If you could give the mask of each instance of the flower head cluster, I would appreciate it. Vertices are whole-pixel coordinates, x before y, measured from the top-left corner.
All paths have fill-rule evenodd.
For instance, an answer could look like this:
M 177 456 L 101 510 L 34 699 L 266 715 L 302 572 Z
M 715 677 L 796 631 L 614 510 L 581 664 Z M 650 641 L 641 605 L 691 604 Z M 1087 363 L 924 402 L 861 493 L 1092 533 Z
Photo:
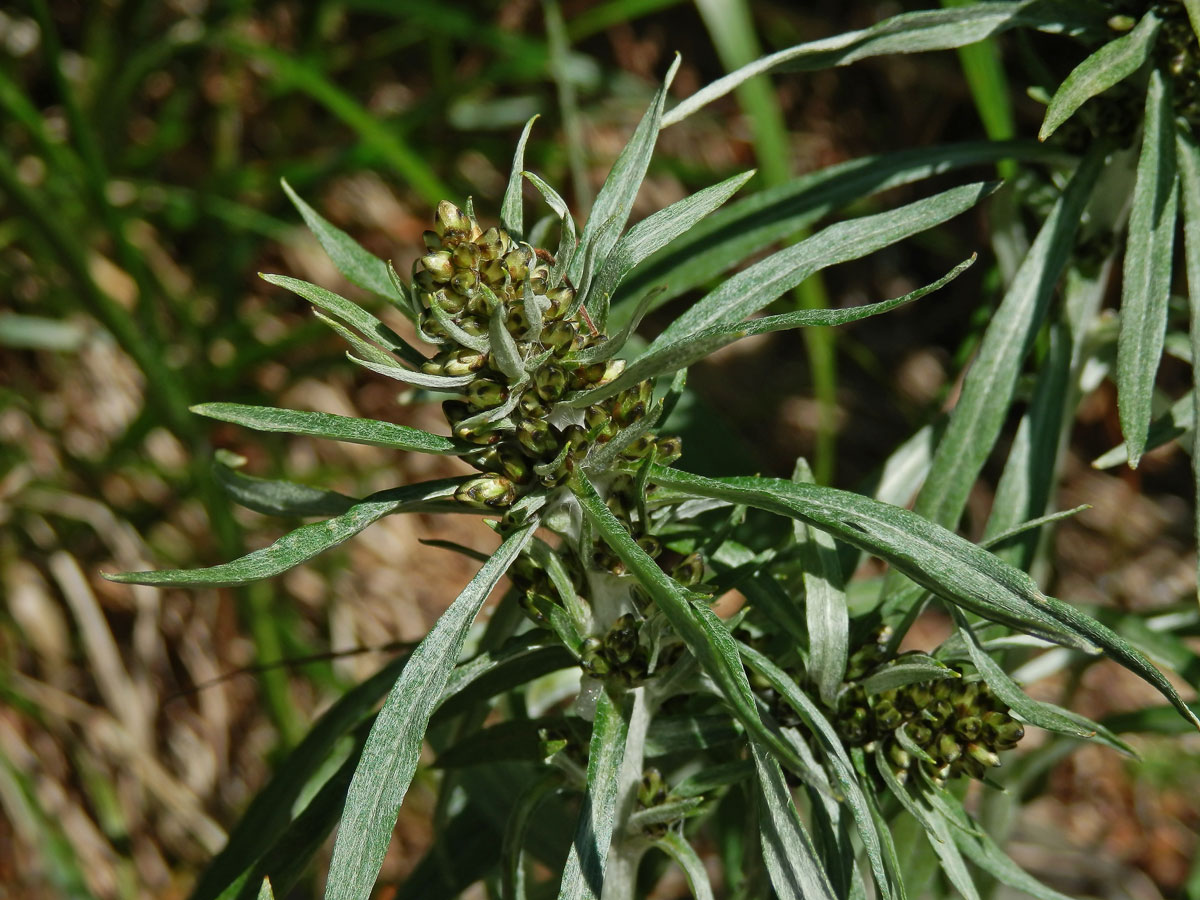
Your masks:
M 457 498 L 476 506 L 504 508 L 532 489 L 557 487 L 592 451 L 643 420 L 650 408 L 653 386 L 646 380 L 606 400 L 580 409 L 561 404 L 564 398 L 610 382 L 624 370 L 624 361 L 611 359 L 603 350 L 607 340 L 577 303 L 575 288 L 550 253 L 513 240 L 501 227 L 482 228 L 473 215 L 444 200 L 438 207 L 434 229 L 423 234 L 427 252 L 415 265 L 413 278 L 420 307 L 419 327 L 423 337 L 441 348 L 423 367 L 425 374 L 452 379 L 462 389 L 459 397 L 442 405 L 456 438 L 484 448 L 467 460 L 486 474 L 462 485 Z M 613 464 L 633 463 L 655 450 L 661 463 L 679 456 L 678 440 L 641 434 L 622 448 Z

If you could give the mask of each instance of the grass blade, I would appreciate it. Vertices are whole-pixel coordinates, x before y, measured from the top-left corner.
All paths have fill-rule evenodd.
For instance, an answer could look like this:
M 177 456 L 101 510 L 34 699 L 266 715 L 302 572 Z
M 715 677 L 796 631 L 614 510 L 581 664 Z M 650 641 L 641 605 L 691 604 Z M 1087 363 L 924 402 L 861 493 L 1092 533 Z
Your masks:
M 1200 428 L 1194 424 L 1200 421 L 1200 148 L 1184 129 L 1177 129 L 1177 155 L 1180 174 L 1184 217 L 1184 253 L 1189 291 L 1190 334 L 1193 374 L 1192 408 L 1191 413 L 1193 424 L 1191 447 L 1193 476 L 1195 481 L 1196 511 L 1196 533 L 1200 536 Z M 1200 557 L 1197 558 L 1198 578 L 1200 578 Z M 1194 26 L 1200 15 L 1193 17 Z M 1200 581 L 1198 581 L 1198 597 L 1200 597 Z M 1189 15 L 1193 7 L 1189 5 Z
M 453 500 L 454 493 L 463 478 L 434 481 L 392 489 L 374 494 L 356 503 L 343 514 L 331 519 L 303 526 L 281 537 L 268 547 L 250 553 L 234 561 L 210 567 L 187 570 L 166 570 L 103 574 L 108 581 L 168 587 L 223 587 L 247 584 L 280 574 L 344 542 L 384 516 L 400 512 L 466 511 L 466 507 Z
M 196 414 L 260 431 L 296 434 L 352 443 L 437 454 L 460 455 L 470 452 L 471 448 L 444 437 L 410 427 L 379 421 L 319 412 L 282 409 L 221 402 L 194 405 L 191 409 Z
M 1108 42 L 1078 65 L 1067 77 L 1052 97 L 1038 135 L 1039 140 L 1045 141 L 1088 100 L 1107 90 L 1139 70 L 1149 58 L 1162 22 L 1152 13 L 1147 13 L 1130 32 Z
M 1173 107 L 1170 84 L 1157 68 L 1151 74 L 1146 103 L 1144 135 L 1133 196 L 1123 274 L 1117 364 L 1118 408 L 1131 468 L 1136 468 L 1145 447 L 1151 415 L 1153 389 L 1165 338 L 1178 198 Z
M 508 536 L 413 652 L 372 727 L 347 795 L 346 803 L 333 852 L 325 895 L 326 900 L 365 900 L 370 896 L 402 803 L 417 766 L 426 727 L 461 652 L 466 635 L 483 602 L 530 539 L 539 522 L 535 519 Z
M 595 900 L 602 895 L 605 865 L 613 832 L 617 808 L 619 781 L 628 729 L 631 704 L 627 703 L 619 709 L 607 691 L 602 691 L 597 705 L 589 751 L 587 775 L 587 789 L 580 812 L 576 834 L 569 853 L 558 896 L 560 900 Z
M 806 70 L 845 65 L 873 56 L 950 49 L 975 43 L 1013 26 L 1033 24 L 1032 20 L 1020 15 L 1032 4 L 1028 2 L 991 2 L 961 8 L 903 13 L 868 28 L 791 47 L 763 57 L 715 81 L 674 108 L 663 120 L 663 128 L 678 123 L 713 101 L 729 93 L 751 78 L 777 69 Z
M 831 265 L 859 258 L 940 224 L 972 207 L 995 188 L 995 183 L 977 183 L 958 187 L 887 212 L 836 223 L 801 242 L 778 252 L 732 277 L 696 303 L 672 323 L 650 346 L 656 349 L 712 325 L 736 323 L 758 311 L 814 273 Z
M 979 349 L 964 380 L 963 387 L 914 508 L 917 513 L 946 528 L 956 527 L 969 493 L 1003 426 L 1024 360 L 1044 316 L 1059 275 L 1069 257 L 1081 216 L 1107 155 L 1098 147 L 1084 159 L 1044 224 L 989 325 Z

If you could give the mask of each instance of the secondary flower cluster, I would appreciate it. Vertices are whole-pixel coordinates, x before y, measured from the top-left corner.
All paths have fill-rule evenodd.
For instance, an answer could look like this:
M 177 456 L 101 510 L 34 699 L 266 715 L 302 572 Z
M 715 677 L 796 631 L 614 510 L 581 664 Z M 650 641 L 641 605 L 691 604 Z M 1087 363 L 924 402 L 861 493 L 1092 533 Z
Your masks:
M 624 363 L 603 352 L 607 337 L 595 328 L 577 302 L 576 290 L 548 252 L 514 240 L 501 227 L 481 228 L 474 216 L 445 201 L 438 206 L 434 229 L 423 234 L 427 252 L 414 267 L 413 279 L 421 309 L 419 325 L 423 337 L 441 349 L 423 368 L 426 374 L 449 379 L 444 383 L 460 389 L 460 397 L 443 403 L 443 410 L 457 439 L 487 448 L 467 460 L 486 474 L 463 485 L 457 499 L 475 506 L 504 508 L 531 490 L 556 488 L 593 450 L 639 422 L 649 412 L 653 385 L 644 381 L 602 402 L 578 410 L 559 403 L 568 395 L 606 384 L 623 372 Z M 678 457 L 678 442 L 643 435 L 622 448 L 616 465 L 637 461 L 655 450 L 660 463 Z

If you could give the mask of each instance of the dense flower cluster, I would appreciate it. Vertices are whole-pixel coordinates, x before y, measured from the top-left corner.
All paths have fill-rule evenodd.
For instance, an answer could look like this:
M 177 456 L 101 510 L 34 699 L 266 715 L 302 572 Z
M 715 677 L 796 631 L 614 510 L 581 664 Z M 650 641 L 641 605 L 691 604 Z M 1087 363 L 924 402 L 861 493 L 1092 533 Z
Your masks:
M 423 234 L 427 252 L 415 265 L 413 277 L 421 310 L 419 325 L 423 337 L 441 349 L 422 369 L 461 389 L 459 397 L 442 404 L 456 438 L 486 448 L 467 460 L 486 474 L 463 485 L 457 494 L 460 501 L 483 507 L 505 508 L 532 489 L 557 487 L 592 451 L 641 421 L 650 408 L 652 385 L 644 381 L 602 402 L 578 410 L 559 403 L 569 395 L 611 382 L 625 365 L 604 351 L 607 340 L 579 306 L 574 287 L 550 253 L 513 240 L 501 227 L 481 228 L 474 216 L 445 201 L 438 206 L 434 229 Z M 669 462 L 679 455 L 678 439 L 658 439 L 642 434 L 622 448 L 617 462 L 633 463 L 654 451 L 659 462 Z

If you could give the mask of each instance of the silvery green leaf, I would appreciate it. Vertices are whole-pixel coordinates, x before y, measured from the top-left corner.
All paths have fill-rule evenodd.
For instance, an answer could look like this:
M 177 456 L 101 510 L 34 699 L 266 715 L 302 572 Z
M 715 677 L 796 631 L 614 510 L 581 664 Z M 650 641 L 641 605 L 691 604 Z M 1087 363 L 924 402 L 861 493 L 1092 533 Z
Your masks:
M 607 858 L 617 812 L 619 780 L 628 732 L 629 703 L 618 707 L 606 690 L 602 690 L 597 704 L 589 753 L 587 773 L 587 790 L 580 812 L 575 838 L 569 852 L 558 895 L 559 900 L 595 900 L 601 895 Z
M 1184 256 L 1189 290 L 1190 338 L 1193 375 L 1192 406 L 1191 416 L 1193 423 L 1191 450 L 1194 484 L 1197 534 L 1200 534 L 1200 429 L 1195 423 L 1200 422 L 1200 149 L 1187 131 L 1181 128 L 1177 130 L 1177 159 L 1180 172 L 1184 219 Z M 1200 556 L 1197 561 L 1198 590 L 1200 588 Z M 1200 19 L 1198 15 L 1192 17 L 1193 25 Z M 1193 6 L 1188 6 L 1190 16 Z
M 905 13 L 892 17 L 868 28 L 794 46 L 763 57 L 713 82 L 674 108 L 663 120 L 663 128 L 678 123 L 709 103 L 729 93 L 750 78 L 775 70 L 809 70 L 849 64 L 872 56 L 951 49 L 979 42 L 995 34 L 1020 25 L 1055 25 L 1054 21 L 1045 22 L 1028 8 L 1037 5 L 1035 0 L 1024 2 L 992 2 L 961 7 Z
M 627 834 L 637 834 L 645 829 L 658 825 L 670 824 L 695 815 L 700 811 L 705 799 L 699 797 L 671 799 L 651 807 L 637 810 L 630 815 L 627 824 Z
M 716 211 L 634 269 L 616 290 L 614 319 L 623 321 L 628 314 L 624 301 L 660 286 L 666 289 L 655 301 L 655 307 L 713 280 L 723 272 L 854 201 L 899 186 L 922 180 L 967 166 L 992 163 L 1011 158 L 1034 161 L 1063 156 L 1059 151 L 1033 141 L 987 142 L 982 141 L 915 149 L 851 160 L 798 177 L 733 202 Z
M 728 715 L 668 715 L 658 714 L 652 720 L 647 732 L 645 744 L 645 753 L 647 757 L 661 756 L 684 751 L 694 751 L 739 741 L 745 731 Z
M 560 772 L 552 772 L 531 783 L 514 806 L 505 828 L 501 849 L 502 871 L 502 896 L 509 900 L 526 900 L 524 847 L 526 834 L 531 820 L 541 802 L 564 782 Z
M 1002 701 L 1025 722 L 1053 732 L 1080 739 L 1096 739 L 1127 755 L 1136 756 L 1129 746 L 1103 727 L 1077 715 L 1068 715 L 1054 705 L 1037 701 L 1029 697 L 992 657 L 983 650 L 974 632 L 961 612 L 953 608 L 951 611 L 972 662 L 993 692 Z
M 797 520 L 794 524 L 794 534 L 799 548 L 809 647 L 808 673 L 816 682 L 821 699 L 831 707 L 835 705 L 837 692 L 844 678 L 848 654 L 849 620 L 841 566 L 836 545 L 829 534 Z M 814 479 L 808 463 L 802 458 L 797 460 L 793 481 L 812 483 Z
M 1083 504 L 1068 510 L 1063 510 L 1026 521 L 981 541 L 979 546 L 989 549 L 1000 547 L 1017 537 L 1040 528 L 1045 525 L 1057 522 L 1074 516 L 1091 508 L 1089 504 Z
M 653 843 L 680 866 L 686 878 L 693 897 L 697 900 L 713 900 L 713 894 L 708 874 L 702 861 L 694 849 L 679 832 L 669 831 L 664 835 L 656 839 Z
M 1061 272 L 1073 249 L 1076 231 L 1106 157 L 1103 148 L 1096 148 L 1084 158 L 1042 227 L 992 318 L 963 382 L 963 388 L 935 454 L 931 469 L 914 506 L 917 513 L 949 529 L 957 525 L 968 495 L 994 445 L 1005 421 L 1025 358 L 1039 328 Z
M 333 225 L 300 198 L 285 180 L 281 180 L 282 187 L 339 271 L 352 283 L 392 301 L 403 301 L 395 305 L 403 311 L 408 311 L 407 298 L 396 290 L 388 274 L 387 265 L 360 245 L 345 232 Z
M 958 829 L 951 829 L 945 817 L 935 812 L 930 817 L 932 828 L 927 835 L 947 877 L 956 890 L 961 894 L 964 900 L 980 900 L 978 890 L 954 839 L 954 835 L 958 833 Z
M 1160 417 L 1152 422 L 1149 427 L 1144 452 L 1152 450 L 1193 431 L 1195 425 L 1196 403 L 1196 394 L 1194 390 L 1188 392 L 1178 400 Z M 1126 444 L 1120 444 L 1095 459 L 1091 464 L 1093 468 L 1104 469 L 1129 462 L 1128 450 Z
M 251 801 L 235 827 L 231 830 L 225 846 L 208 864 L 194 885 L 188 900 L 213 900 L 219 895 L 276 843 L 291 821 L 291 810 L 307 784 L 316 776 L 339 742 L 364 721 L 393 684 L 407 662 L 406 655 L 392 660 L 369 678 L 340 697 L 314 724 L 302 741 L 283 758 L 264 788 Z
M 505 193 L 502 201 L 500 215 L 501 225 L 514 241 L 520 241 L 524 235 L 524 226 L 521 175 L 524 169 L 524 153 L 533 125 L 539 117 L 536 113 L 527 122 L 518 141 Z
M 1153 12 L 1147 12 L 1130 32 L 1106 43 L 1077 66 L 1062 83 L 1051 100 L 1038 136 L 1039 140 L 1044 141 L 1088 100 L 1102 93 L 1141 69 L 1150 57 L 1162 22 Z
M 867 694 L 875 694 L 919 682 L 959 678 L 958 673 L 931 657 L 924 654 L 910 654 L 898 658 L 894 661 L 875 671 L 862 681 L 862 685 Z
M 196 414 L 260 431 L 304 435 L 351 443 L 437 454 L 462 455 L 473 449 L 443 437 L 410 427 L 375 420 L 341 416 L 334 414 L 253 406 L 233 403 L 216 402 L 196 405 L 190 408 Z
M 969 861 L 1002 883 L 1039 900 L 1076 900 L 1045 885 L 1017 865 L 982 828 L 973 836 L 957 828 L 949 833 L 959 849 Z
M 570 211 L 565 202 L 555 189 L 534 173 L 524 171 L 523 176 L 528 179 L 541 194 L 561 224 L 561 234 L 559 246 L 555 258 L 555 269 L 569 266 L 578 249 L 578 242 L 575 223 Z M 554 278 L 551 283 L 556 283 Z
M 486 354 L 491 350 L 490 341 L 488 337 L 480 335 L 472 335 L 463 330 L 435 298 L 430 303 L 430 311 L 434 318 L 454 342 L 478 352 Z
M 739 644 L 739 650 L 754 671 L 765 677 L 773 689 L 797 714 L 817 740 L 824 756 L 833 772 L 833 778 L 855 820 L 862 845 L 866 851 L 881 898 L 892 897 L 891 886 L 899 876 L 898 872 L 887 872 L 880 839 L 863 792 L 839 735 L 813 702 L 785 672 L 764 655 L 745 644 Z
M 617 334 L 611 336 L 592 347 L 583 349 L 571 354 L 568 361 L 582 365 L 588 365 L 609 360 L 622 350 L 629 338 L 639 325 L 644 315 L 651 307 L 655 299 L 662 291 L 657 289 L 651 291 L 638 302 L 634 311 Z M 604 324 L 597 322 L 598 327 L 603 331 Z
M 803 310 L 727 324 L 709 325 L 670 342 L 656 340 L 647 351 L 612 381 L 569 400 L 568 406 L 584 407 L 608 398 L 648 378 L 681 370 L 721 348 L 748 336 L 803 327 L 841 325 L 884 313 L 928 295 L 951 281 L 975 261 L 973 256 L 938 280 L 898 298 L 852 308 Z M 775 298 L 776 294 L 761 302 L 764 306 Z M 765 288 L 768 294 L 776 285 Z
M 415 649 L 374 722 L 349 789 L 334 848 L 325 893 L 326 900 L 365 900 L 370 896 L 404 798 L 416 769 L 427 725 L 460 655 L 469 629 L 488 595 L 528 542 L 536 528 L 536 520 L 509 535 Z
M 808 835 L 799 817 L 778 762 L 757 741 L 751 741 L 750 748 L 757 771 L 760 803 L 759 828 L 763 854 L 773 888 L 779 900 L 833 900 L 836 896 Z
M 677 783 L 672 789 L 672 793 L 682 797 L 699 796 L 742 781 L 754 774 L 754 768 L 748 760 L 736 760 L 731 762 L 718 764 L 701 770 Z
M 467 508 L 453 500 L 454 491 L 464 479 L 455 478 L 392 489 L 374 494 L 356 503 L 344 513 L 331 519 L 303 526 L 281 537 L 271 545 L 228 563 L 190 570 L 166 570 L 110 574 L 103 576 L 110 581 L 168 587 L 208 586 L 219 587 L 247 584 L 280 574 L 344 542 L 384 516 L 400 512 L 466 512 Z
M 1093 652 L 1099 649 L 1158 689 L 1186 719 L 1200 729 L 1200 723 L 1169 682 L 1143 654 L 1105 626 L 1071 606 L 1040 592 L 1031 577 L 968 541 L 910 511 L 837 489 L 764 478 L 710 479 L 655 465 L 650 472 L 651 482 L 683 490 L 693 495 L 723 499 L 787 516 L 802 518 L 842 540 L 879 556 L 925 589 L 966 610 L 1062 645 Z
M 798 243 L 777 252 L 732 277 L 692 306 L 663 331 L 650 347 L 652 351 L 713 325 L 736 323 L 757 312 L 816 272 L 836 263 L 857 259 L 942 223 L 970 208 L 994 190 L 996 183 L 976 183 L 954 188 L 937 195 L 882 213 L 839 222 Z
M 1159 365 L 1166 331 L 1178 197 L 1178 183 L 1175 154 L 1175 130 L 1170 81 L 1156 68 L 1151 74 L 1146 103 L 1144 134 L 1137 170 L 1124 263 L 1117 357 L 1118 408 L 1131 468 L 1136 468 L 1145 447 L 1150 421 L 1155 378 Z
M 624 277 L 637 265 L 688 231 L 702 219 L 722 205 L 756 173 L 752 170 L 728 179 L 676 202 L 648 217 L 633 227 L 618 241 L 601 266 L 590 289 L 593 297 L 605 296 L 610 298 Z
M 508 379 L 510 389 L 518 382 L 523 382 L 527 378 L 525 364 L 515 341 L 506 326 L 507 314 L 505 306 L 497 302 L 489 318 L 489 331 L 490 343 L 494 364 Z M 516 391 L 510 390 L 510 394 L 516 394 Z
M 356 502 L 353 498 L 334 491 L 317 488 L 288 481 L 262 478 L 246 475 L 223 463 L 215 462 L 213 466 L 214 478 L 226 493 L 239 505 L 263 514 L 289 517 L 336 516 L 347 512 Z
M 315 306 L 355 329 L 368 338 L 391 351 L 412 364 L 419 366 L 426 358 L 392 329 L 372 314 L 353 302 L 321 287 L 298 279 L 280 275 L 259 274 L 263 280 L 286 289 L 307 300 Z
M 376 345 L 366 340 L 334 318 L 326 315 L 319 310 L 314 310 L 313 314 L 320 322 L 328 327 L 351 346 L 363 359 L 370 360 L 374 365 L 384 368 L 404 369 L 394 356 L 381 349 Z
M 676 55 L 661 86 L 624 149 L 620 153 L 594 202 L 582 234 L 578 250 L 567 271 L 568 277 L 580 290 L 584 290 L 583 263 L 586 256 L 602 259 L 607 257 L 628 217 L 652 156 L 660 126 L 667 91 L 680 64 L 680 57 Z M 610 221 L 616 222 L 616 228 L 603 228 Z
M 346 357 L 355 364 L 397 381 L 431 390 L 453 393 L 461 393 L 461 389 L 470 384 L 477 376 L 472 373 L 460 376 L 433 375 L 423 372 L 361 359 L 348 352 Z
M 274 900 L 274 895 L 269 878 L 264 877 L 257 896 L 257 900 Z

